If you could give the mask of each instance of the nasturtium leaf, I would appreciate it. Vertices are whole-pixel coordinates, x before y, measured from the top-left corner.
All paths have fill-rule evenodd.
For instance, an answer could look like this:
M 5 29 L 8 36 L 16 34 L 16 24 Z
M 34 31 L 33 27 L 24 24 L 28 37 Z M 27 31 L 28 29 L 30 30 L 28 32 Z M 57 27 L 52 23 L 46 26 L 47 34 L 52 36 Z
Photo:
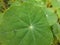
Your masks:
M 60 41 L 60 24 L 56 23 L 57 24 L 53 25 L 53 32 L 59 41 Z
M 53 7 L 55 8 L 59 8 L 60 6 L 60 0 L 50 0 Z
M 2 45 L 51 45 L 52 39 L 53 39 L 52 32 L 51 31 L 48 23 L 44 12 L 42 11 L 41 7 L 32 5 L 29 4 L 31 3 L 27 4 L 29 3 L 25 3 L 23 4 L 19 5 L 21 6 L 13 6 L 9 8 L 6 12 L 3 17 L 3 21 L 0 26 L 0 42 L 2 42 Z M 44 8 L 43 7 L 43 9 L 44 9 Z
M 51 8 L 45 8 L 45 10 L 44 11 L 48 22 L 50 26 L 55 24 L 56 22 L 57 24 L 57 19 L 58 19 L 56 14 L 55 14 Z

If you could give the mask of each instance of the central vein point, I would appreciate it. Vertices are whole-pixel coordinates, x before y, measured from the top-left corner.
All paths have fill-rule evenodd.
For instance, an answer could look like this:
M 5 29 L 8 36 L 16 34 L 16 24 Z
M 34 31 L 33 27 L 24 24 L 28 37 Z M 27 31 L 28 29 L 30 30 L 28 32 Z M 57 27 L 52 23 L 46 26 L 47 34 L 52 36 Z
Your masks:
M 33 25 L 31 25 L 30 24 L 29 29 L 33 29 Z

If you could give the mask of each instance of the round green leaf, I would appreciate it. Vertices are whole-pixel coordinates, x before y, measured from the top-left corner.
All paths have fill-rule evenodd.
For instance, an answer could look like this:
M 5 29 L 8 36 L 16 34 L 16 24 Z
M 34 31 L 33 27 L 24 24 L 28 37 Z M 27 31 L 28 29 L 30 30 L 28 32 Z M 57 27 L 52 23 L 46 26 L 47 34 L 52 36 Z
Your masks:
M 0 26 L 0 42 L 2 42 L 2 45 L 51 45 L 52 39 L 53 39 L 52 35 L 52 31 L 51 33 L 50 28 L 46 18 L 45 14 L 40 7 L 28 4 L 29 3 L 24 3 L 26 4 L 23 4 L 19 6 L 13 6 L 9 9 L 8 10 L 3 17 L 3 21 Z M 43 9 L 44 9 L 44 8 L 43 7 Z
M 51 10 L 53 9 L 48 8 L 47 7 L 44 11 L 46 15 L 48 23 L 50 24 L 48 25 L 55 25 L 53 24 L 57 23 L 57 19 L 58 19 L 56 14 Z

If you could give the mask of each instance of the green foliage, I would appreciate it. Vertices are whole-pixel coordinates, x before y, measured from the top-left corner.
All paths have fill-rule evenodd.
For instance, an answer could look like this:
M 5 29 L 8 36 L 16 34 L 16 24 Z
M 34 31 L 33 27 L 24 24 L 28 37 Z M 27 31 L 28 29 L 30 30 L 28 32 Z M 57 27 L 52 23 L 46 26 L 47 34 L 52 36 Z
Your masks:
M 51 5 L 52 3 L 53 7 L 58 8 L 60 8 L 60 0 L 52 0 L 54 1 L 51 0 Z
M 56 23 L 57 23 L 57 15 L 49 8 L 45 8 L 44 11 L 48 22 L 50 26 Z
M 1 3 L 0 8 L 0 45 L 56 45 L 60 45 L 60 44 L 58 44 L 58 41 L 60 43 L 60 7 L 59 2 L 56 2 L 60 0 L 52 0 L 54 1 L 50 0 L 5 0 L 7 1 L 3 0 L 0 0 L 0 5 Z
M 57 24 L 53 25 L 53 31 L 60 43 L 60 26 L 57 22 Z

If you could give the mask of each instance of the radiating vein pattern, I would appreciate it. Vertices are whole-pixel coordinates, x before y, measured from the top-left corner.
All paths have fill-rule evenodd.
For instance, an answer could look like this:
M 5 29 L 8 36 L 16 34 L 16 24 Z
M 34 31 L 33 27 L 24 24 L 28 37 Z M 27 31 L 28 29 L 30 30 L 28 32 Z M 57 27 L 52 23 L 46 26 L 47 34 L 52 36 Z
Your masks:
M 49 27 L 48 22 L 47 22 L 45 14 L 45 13 L 41 10 L 45 8 L 40 9 L 42 8 L 41 7 L 35 6 L 33 4 L 23 3 L 25 4 L 21 4 L 21 6 L 13 6 L 8 10 L 7 11 L 4 15 L 3 17 L 3 21 L 0 26 L 0 42 L 1 42 L 5 45 L 51 45 L 52 38 L 52 34 Z

